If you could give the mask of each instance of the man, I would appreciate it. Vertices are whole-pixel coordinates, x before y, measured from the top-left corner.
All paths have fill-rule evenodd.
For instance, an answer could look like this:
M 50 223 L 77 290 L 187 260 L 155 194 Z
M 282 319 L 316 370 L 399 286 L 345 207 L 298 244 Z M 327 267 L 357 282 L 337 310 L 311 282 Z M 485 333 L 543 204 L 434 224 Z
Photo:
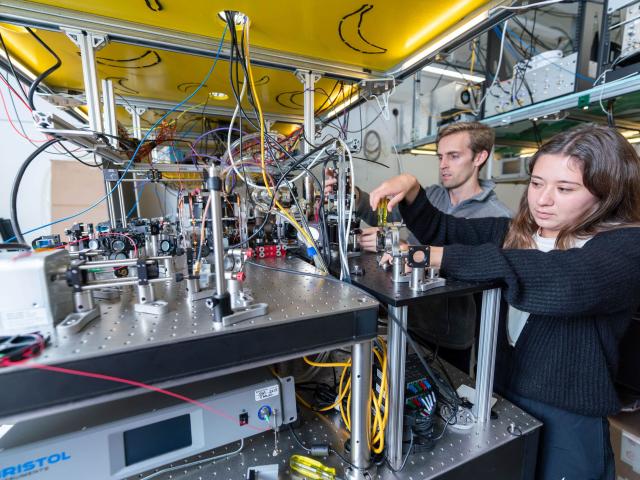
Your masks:
M 478 175 L 486 163 L 493 148 L 495 137 L 493 130 L 487 126 L 478 122 L 460 122 L 444 126 L 439 132 L 436 139 L 440 184 L 426 188 L 426 194 L 430 202 L 438 209 L 453 216 L 467 218 L 496 217 L 509 217 L 513 214 L 497 197 L 494 191 L 495 183 L 489 180 L 481 180 Z M 410 326 L 414 334 L 421 340 L 437 346 L 458 350 L 468 349 L 473 343 L 475 332 L 476 306 L 472 295 L 448 300 L 434 300 L 430 307 L 430 313 L 427 317 L 419 309 L 409 308 Z M 368 193 L 357 189 L 355 210 L 362 220 L 373 227 L 364 229 L 359 241 L 362 248 L 367 251 L 376 251 L 377 213 L 370 210 Z M 401 221 L 401 216 L 395 208 L 387 217 L 388 221 Z M 448 358 L 466 371 L 469 367 L 455 360 L 456 354 Z M 417 244 L 420 243 L 409 233 L 408 243 Z M 336 180 L 330 177 L 326 182 L 327 186 L 335 185 Z

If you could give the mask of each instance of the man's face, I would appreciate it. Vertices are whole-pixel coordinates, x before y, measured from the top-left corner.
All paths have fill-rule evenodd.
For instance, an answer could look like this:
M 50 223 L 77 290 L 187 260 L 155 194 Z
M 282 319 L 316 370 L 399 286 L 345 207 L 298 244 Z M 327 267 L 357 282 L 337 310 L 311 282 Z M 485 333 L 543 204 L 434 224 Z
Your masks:
M 439 171 L 441 184 L 448 189 L 453 189 L 459 187 L 478 175 L 479 169 L 488 154 L 485 152 L 481 152 L 475 156 L 469 147 L 470 141 L 468 132 L 458 132 L 441 138 L 437 147 L 437 155 L 439 159 Z

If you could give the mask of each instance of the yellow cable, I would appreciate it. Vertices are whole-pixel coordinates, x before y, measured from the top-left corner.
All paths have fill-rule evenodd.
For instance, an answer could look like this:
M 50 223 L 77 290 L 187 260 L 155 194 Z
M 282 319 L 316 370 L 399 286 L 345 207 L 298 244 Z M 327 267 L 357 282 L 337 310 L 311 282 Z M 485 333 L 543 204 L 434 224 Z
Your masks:
M 346 410 L 347 420 L 347 428 L 350 432 L 350 422 L 351 418 L 350 416 L 351 408 L 350 410 L 351 402 L 351 391 L 350 389 L 347 398 L 347 406 Z
M 342 362 L 324 363 L 316 362 L 309 359 L 305 356 L 304 358 L 303 356 L 304 361 L 308 364 L 315 367 L 323 367 L 321 368 L 328 367 L 347 367 L 351 366 L 351 362 Z
M 252 70 L 249 51 L 249 43 L 248 32 L 250 22 L 247 22 L 245 30 L 245 44 L 244 46 L 249 85 L 251 89 L 258 112 L 260 127 L 260 152 L 262 173 L 264 184 L 271 199 L 274 199 L 274 194 L 267 179 L 266 171 L 264 145 L 265 141 L 264 135 L 265 133 L 264 118 L 260 102 L 255 87 Z M 276 198 L 274 202 L 276 206 L 302 235 L 310 246 L 314 245 L 312 238 L 284 208 Z
M 196 105 L 194 105 L 185 110 L 180 113 L 176 119 L 172 120 L 172 123 L 175 123 L 177 126 L 177 123 L 183 115 L 189 112 L 194 109 L 206 104 L 208 102 L 206 101 L 204 102 L 202 102 Z
M 374 347 L 373 352 L 382 368 L 382 377 L 380 383 L 380 391 L 376 392 L 374 388 L 370 389 L 374 416 L 371 428 L 370 443 L 369 447 L 376 455 L 384 450 L 385 440 L 385 431 L 388 421 L 389 403 L 387 367 L 388 363 L 387 346 L 383 338 L 379 337 L 380 348 Z M 311 366 L 324 368 L 343 367 L 338 386 L 338 396 L 334 404 L 321 408 L 314 408 L 296 393 L 297 398 L 303 406 L 316 411 L 323 412 L 339 407 L 341 417 L 347 430 L 350 431 L 351 425 L 350 407 L 351 403 L 351 377 L 349 376 L 345 384 L 346 373 L 351 365 L 351 359 L 347 362 L 332 362 L 322 363 L 313 361 L 303 356 L 304 361 Z M 346 405 L 343 404 L 346 396 Z
M 301 404 L 307 408 L 311 410 L 314 410 L 312 406 L 307 402 L 304 400 L 300 394 L 296 393 L 296 397 Z
M 342 389 L 342 384 L 344 379 L 345 373 L 347 371 L 346 367 L 341 375 L 339 394 L 337 400 L 332 404 L 328 406 L 317 409 L 317 411 L 323 412 L 324 411 L 328 411 L 333 409 L 337 406 L 341 405 L 342 400 L 349 389 L 350 391 L 351 383 L 351 378 L 349 377 L 345 386 Z
M 474 39 L 472 43 L 472 51 L 470 65 L 470 75 L 472 75 L 474 70 L 475 58 L 475 50 L 476 40 Z
M 375 418 L 372 430 L 372 445 L 378 443 L 378 447 L 372 446 L 374 453 L 381 453 L 384 447 L 384 434 L 388 418 L 387 374 L 386 376 L 387 363 L 386 346 L 383 342 L 384 349 L 381 355 L 375 348 L 374 353 L 382 366 L 382 372 L 383 370 L 379 395 L 376 397 L 374 390 L 372 394 L 372 398 L 375 406 Z M 380 417 L 380 411 L 384 400 L 384 414 Z

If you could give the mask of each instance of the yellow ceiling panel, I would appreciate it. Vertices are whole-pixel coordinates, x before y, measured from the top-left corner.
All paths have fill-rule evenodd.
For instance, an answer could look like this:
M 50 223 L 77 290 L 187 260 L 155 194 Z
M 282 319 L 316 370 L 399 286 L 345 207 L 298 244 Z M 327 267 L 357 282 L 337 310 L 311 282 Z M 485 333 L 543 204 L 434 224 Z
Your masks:
M 251 19 L 250 38 L 252 45 L 308 57 L 355 65 L 375 70 L 387 70 L 406 58 L 469 14 L 486 4 L 489 0 L 403 0 L 399 1 L 383 0 L 322 0 L 272 0 L 266 1 L 244 0 L 123 0 L 96 1 L 75 0 L 36 0 L 35 3 L 172 30 L 219 38 L 222 34 L 225 25 L 217 13 L 226 9 L 244 12 Z
M 214 59 L 124 44 L 111 43 L 95 53 L 99 79 L 111 79 L 114 84 L 114 91 L 119 96 L 157 99 L 177 103 L 193 92 L 205 77 L 213 64 Z M 253 67 L 256 88 L 265 112 L 284 115 L 302 115 L 303 95 L 302 84 L 292 72 L 258 67 Z M 51 74 L 44 82 L 53 90 L 83 92 L 82 68 L 78 49 L 64 33 L 39 30 L 36 32 L 62 59 L 62 67 Z M 24 28 L 0 25 L 0 30 L 11 55 L 36 75 L 41 73 L 54 63 L 54 59 Z M 229 76 L 229 62 L 220 60 L 204 87 L 188 102 L 200 106 L 193 109 L 194 114 L 204 106 L 214 106 L 234 108 L 236 104 Z M 328 109 L 349 94 L 351 87 L 330 79 L 320 79 L 316 84 L 315 109 Z M 251 109 L 246 99 L 243 103 L 245 109 Z

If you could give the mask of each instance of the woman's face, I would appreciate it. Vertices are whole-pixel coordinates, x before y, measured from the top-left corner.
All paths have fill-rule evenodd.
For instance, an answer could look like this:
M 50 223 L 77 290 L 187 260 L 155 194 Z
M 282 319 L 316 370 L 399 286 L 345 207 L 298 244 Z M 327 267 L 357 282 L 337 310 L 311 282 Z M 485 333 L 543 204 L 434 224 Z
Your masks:
M 576 224 L 577 220 L 584 214 L 597 206 L 599 200 L 584 187 L 582 168 L 571 157 L 553 154 L 539 156 L 535 164 L 528 189 L 528 203 L 531 214 L 540 228 L 540 232 L 543 237 L 557 237 L 561 230 Z

